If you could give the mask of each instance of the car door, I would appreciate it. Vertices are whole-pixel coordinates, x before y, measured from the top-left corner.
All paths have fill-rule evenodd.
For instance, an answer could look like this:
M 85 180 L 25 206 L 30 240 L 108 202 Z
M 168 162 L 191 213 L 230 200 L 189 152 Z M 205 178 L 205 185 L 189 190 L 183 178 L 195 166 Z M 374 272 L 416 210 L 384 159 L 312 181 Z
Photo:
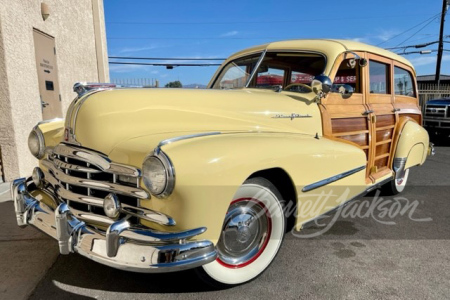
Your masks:
M 333 82 L 333 88 L 331 93 L 318 104 L 322 114 L 323 130 L 323 135 L 328 138 L 351 144 L 358 147 L 364 151 L 366 155 L 366 160 L 368 164 L 371 157 L 370 147 L 372 138 L 371 124 L 371 120 L 368 114 L 368 108 L 365 102 L 365 97 L 364 88 L 366 81 L 364 76 L 364 68 L 360 64 L 360 60 L 355 54 L 364 59 L 366 54 L 362 52 L 357 52 L 353 54 L 346 53 L 341 55 L 336 61 L 330 77 Z M 351 86 L 354 90 L 353 94 L 348 98 L 339 93 L 339 88 L 345 88 L 345 86 Z M 366 177 L 368 181 L 369 173 L 367 172 Z
M 364 71 L 367 79 L 365 88 L 366 98 L 366 104 L 369 110 L 368 116 L 370 120 L 370 128 L 372 139 L 369 151 L 371 154 L 368 163 L 369 178 L 374 182 L 382 177 L 391 173 L 392 171 L 391 159 L 393 154 L 394 142 L 394 135 L 395 127 L 399 120 L 398 111 L 394 108 L 393 81 L 393 61 L 384 57 L 370 53 L 367 54 L 368 64 Z

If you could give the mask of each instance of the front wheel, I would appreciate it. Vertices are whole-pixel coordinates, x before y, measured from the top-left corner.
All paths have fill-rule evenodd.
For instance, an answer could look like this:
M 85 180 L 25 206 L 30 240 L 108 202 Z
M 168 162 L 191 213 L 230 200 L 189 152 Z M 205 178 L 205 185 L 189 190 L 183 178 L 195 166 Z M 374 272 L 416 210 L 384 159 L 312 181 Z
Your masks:
M 274 259 L 280 248 L 284 236 L 286 221 L 284 214 L 281 195 L 274 185 L 266 179 L 258 177 L 247 180 L 237 191 L 225 217 L 220 238 L 216 246 L 218 257 L 215 261 L 197 269 L 198 273 L 203 280 L 212 285 L 219 288 L 224 288 L 244 283 L 252 280 L 261 275 Z

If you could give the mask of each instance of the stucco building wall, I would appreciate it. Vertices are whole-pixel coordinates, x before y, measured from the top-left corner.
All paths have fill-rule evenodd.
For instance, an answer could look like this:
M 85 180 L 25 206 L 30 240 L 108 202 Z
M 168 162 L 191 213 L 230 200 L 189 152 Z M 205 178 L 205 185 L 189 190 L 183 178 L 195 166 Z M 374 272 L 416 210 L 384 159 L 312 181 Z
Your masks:
M 79 0 L 75 1 L 49 0 L 44 1 L 49 7 L 50 16 L 44 21 L 41 14 L 41 0 L 20 0 L 16 1 L 0 0 L 0 139 L 5 177 L 7 181 L 19 176 L 26 176 L 30 174 L 37 161 L 28 151 L 27 141 L 28 135 L 33 126 L 42 119 L 33 35 L 33 29 L 37 29 L 55 38 L 56 57 L 62 108 L 64 115 L 75 94 L 71 89 L 76 81 L 109 82 L 109 73 L 107 61 L 106 38 L 104 21 L 103 4 L 102 0 Z

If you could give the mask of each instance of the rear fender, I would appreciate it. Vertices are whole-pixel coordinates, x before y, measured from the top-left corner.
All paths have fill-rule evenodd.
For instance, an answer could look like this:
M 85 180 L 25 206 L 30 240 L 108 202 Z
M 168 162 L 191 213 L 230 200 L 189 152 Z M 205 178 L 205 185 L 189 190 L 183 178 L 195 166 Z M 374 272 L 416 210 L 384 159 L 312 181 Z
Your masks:
M 399 137 L 395 154 L 395 159 L 406 159 L 405 169 L 418 165 L 422 165 L 425 161 L 427 156 L 427 150 L 429 146 L 429 137 L 427 131 L 421 126 L 415 122 L 409 120 L 405 122 L 405 123 Z

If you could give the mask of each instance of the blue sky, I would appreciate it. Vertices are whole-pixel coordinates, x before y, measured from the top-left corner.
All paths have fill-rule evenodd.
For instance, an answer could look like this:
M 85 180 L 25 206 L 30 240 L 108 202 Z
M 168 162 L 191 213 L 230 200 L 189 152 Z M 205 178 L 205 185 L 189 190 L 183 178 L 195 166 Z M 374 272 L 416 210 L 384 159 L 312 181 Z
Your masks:
M 441 12 L 442 0 L 378 1 L 306 1 L 302 0 L 290 1 L 247 1 L 243 0 L 213 1 L 196 0 L 190 1 L 154 1 L 136 0 L 130 1 L 104 0 L 107 38 L 109 56 L 219 58 L 226 57 L 235 52 L 245 48 L 278 40 L 301 38 L 327 38 L 352 39 L 386 48 L 419 44 L 438 40 L 439 18 L 428 20 Z M 207 84 L 218 67 L 180 67 L 168 70 L 164 67 L 121 65 L 110 65 L 110 78 L 151 78 L 158 79 L 162 85 L 170 81 L 179 80 L 184 84 Z M 409 55 L 405 57 L 415 65 L 418 75 L 433 74 L 436 66 L 436 53 L 424 55 Z M 450 74 L 450 52 L 444 52 L 441 74 Z M 450 36 L 450 11 L 447 16 L 444 34 Z M 437 49 L 436 44 L 423 49 Z M 450 49 L 450 43 L 446 43 L 443 48 Z M 422 22 L 422 24 L 406 32 L 405 31 Z M 407 49 L 413 51 L 418 49 Z

